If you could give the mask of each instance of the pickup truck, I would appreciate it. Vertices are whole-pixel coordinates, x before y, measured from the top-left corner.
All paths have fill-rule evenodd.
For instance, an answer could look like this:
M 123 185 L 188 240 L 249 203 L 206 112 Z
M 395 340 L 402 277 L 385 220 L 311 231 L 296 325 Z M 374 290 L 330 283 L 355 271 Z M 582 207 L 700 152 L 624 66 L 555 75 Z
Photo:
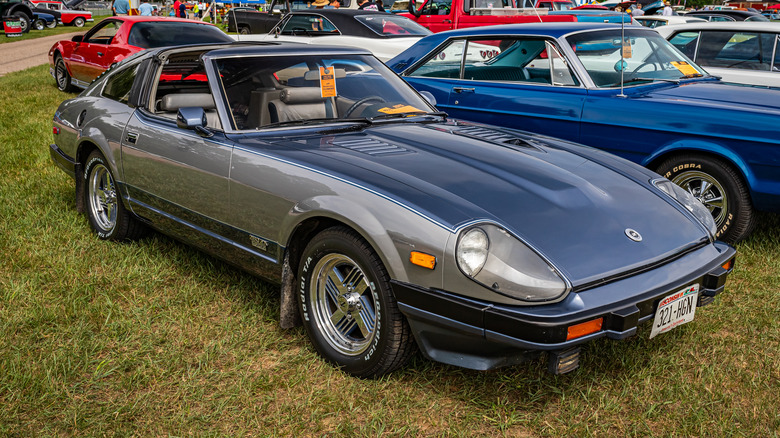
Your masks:
M 491 25 L 540 22 L 575 22 L 579 20 L 573 15 L 549 15 L 547 9 L 541 9 L 533 8 L 533 3 L 529 0 L 519 0 L 522 4 L 515 0 L 424 0 L 419 8 L 415 0 L 409 2 L 408 12 L 401 14 L 436 33 L 449 30 Z

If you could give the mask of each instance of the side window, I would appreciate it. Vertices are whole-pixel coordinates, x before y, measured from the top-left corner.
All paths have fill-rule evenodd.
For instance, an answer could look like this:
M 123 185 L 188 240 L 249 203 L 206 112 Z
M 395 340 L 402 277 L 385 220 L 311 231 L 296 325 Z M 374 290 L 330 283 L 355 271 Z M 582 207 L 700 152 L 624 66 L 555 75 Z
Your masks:
M 771 66 L 772 54 L 774 47 L 774 35 L 751 32 L 717 31 L 703 32 L 701 40 L 697 62 L 704 66 L 732 68 L 769 71 Z
M 674 35 L 669 41 L 673 45 L 690 59 L 699 62 L 694 57 L 696 53 L 696 49 L 700 35 L 699 32 L 690 32 L 681 32 Z
M 773 66 L 772 71 L 779 72 L 780 72 L 780 35 L 779 35 L 775 37 L 775 53 Z
M 409 76 L 418 76 L 444 78 L 460 78 L 460 67 L 465 45 L 465 40 L 457 40 L 452 42 L 437 52 L 423 64 L 415 69 Z
M 93 31 L 85 42 L 93 44 L 111 44 L 111 43 L 119 28 L 119 23 L 113 21 L 109 21 L 105 23 L 105 24 Z
M 530 82 L 555 85 L 578 85 L 567 64 L 553 44 L 543 39 L 515 39 L 507 38 L 498 40 L 479 40 L 469 41 L 464 68 L 464 79 L 504 82 Z
M 137 73 L 140 63 L 137 63 L 114 73 L 108 78 L 102 92 L 102 96 L 118 101 L 122 103 L 127 103 L 131 89 Z
M 449 15 L 451 11 L 452 0 L 428 0 L 426 3 L 422 12 L 423 15 Z
M 319 15 L 292 15 L 282 27 L 281 32 L 284 35 L 308 35 L 314 32 L 338 33 L 338 29 L 330 21 Z

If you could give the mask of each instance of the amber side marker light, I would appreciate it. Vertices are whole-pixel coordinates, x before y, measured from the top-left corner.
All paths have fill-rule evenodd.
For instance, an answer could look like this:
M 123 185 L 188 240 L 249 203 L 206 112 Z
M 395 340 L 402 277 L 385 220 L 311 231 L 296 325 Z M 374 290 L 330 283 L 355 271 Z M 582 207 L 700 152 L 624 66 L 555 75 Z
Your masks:
M 434 256 L 420 252 L 412 251 L 410 254 L 410 263 L 429 269 L 434 270 L 436 263 L 436 259 Z
M 578 324 L 568 327 L 566 340 L 569 340 L 577 338 L 593 333 L 600 331 L 602 327 L 603 322 L 603 318 L 599 318 L 593 320 Z
M 734 263 L 734 259 L 732 259 L 730 260 L 721 266 L 723 269 L 728 271 L 729 270 L 733 267 Z

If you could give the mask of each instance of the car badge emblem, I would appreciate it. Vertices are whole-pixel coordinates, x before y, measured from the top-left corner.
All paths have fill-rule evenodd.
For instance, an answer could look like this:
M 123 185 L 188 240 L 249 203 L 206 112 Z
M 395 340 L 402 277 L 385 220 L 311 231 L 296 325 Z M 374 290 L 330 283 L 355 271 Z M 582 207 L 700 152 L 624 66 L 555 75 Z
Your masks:
M 626 236 L 633 241 L 638 242 L 642 241 L 642 236 L 636 231 L 632 229 L 628 228 L 625 231 Z

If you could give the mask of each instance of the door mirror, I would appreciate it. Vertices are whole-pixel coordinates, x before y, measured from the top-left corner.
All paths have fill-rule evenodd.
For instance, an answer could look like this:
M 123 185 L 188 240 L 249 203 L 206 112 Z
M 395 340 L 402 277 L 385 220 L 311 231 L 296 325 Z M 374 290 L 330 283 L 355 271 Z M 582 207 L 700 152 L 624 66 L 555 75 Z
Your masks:
M 214 136 L 212 132 L 206 128 L 207 124 L 207 119 L 205 111 L 202 107 L 184 107 L 179 109 L 176 118 L 178 127 L 184 129 L 193 130 L 203 137 L 209 137 Z
M 435 97 L 431 92 L 427 91 L 420 91 L 420 95 L 426 99 L 431 105 L 436 106 L 437 102 Z
M 75 35 L 77 36 L 73 36 L 71 40 L 72 42 L 76 42 L 79 43 L 83 41 L 83 35 Z

